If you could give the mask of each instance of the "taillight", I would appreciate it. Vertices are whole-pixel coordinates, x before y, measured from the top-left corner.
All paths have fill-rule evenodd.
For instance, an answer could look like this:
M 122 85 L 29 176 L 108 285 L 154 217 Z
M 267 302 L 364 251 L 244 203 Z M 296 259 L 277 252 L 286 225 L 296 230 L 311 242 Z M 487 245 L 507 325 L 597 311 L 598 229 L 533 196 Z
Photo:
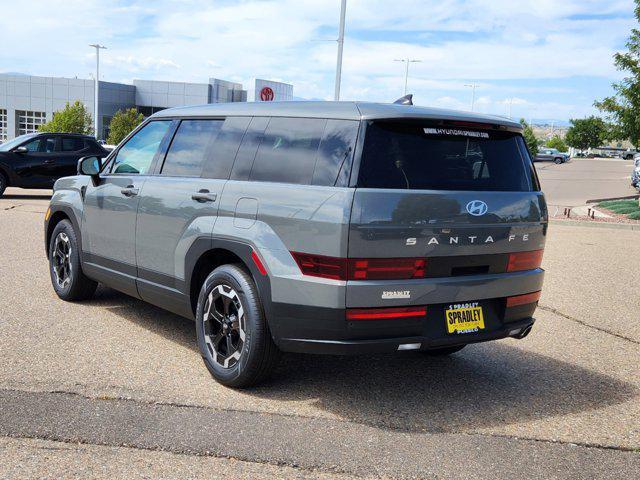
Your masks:
M 349 259 L 348 276 L 350 280 L 384 280 L 420 278 L 424 278 L 425 274 L 426 260 L 423 258 L 387 258 L 383 259 Z
M 386 258 L 364 259 L 347 259 L 295 252 L 291 252 L 303 274 L 313 276 L 338 280 L 393 280 L 419 278 L 424 278 L 427 261 L 423 258 Z
M 337 280 L 346 280 L 346 259 L 340 258 L 323 256 L 296 252 L 290 252 L 296 261 L 302 273 L 306 275 Z
M 355 321 L 370 320 L 382 320 L 406 318 L 421 317 L 426 316 L 426 306 L 419 306 L 417 307 L 405 307 L 377 308 L 355 309 L 348 309 L 346 312 L 346 316 L 347 320 Z
M 543 250 L 535 250 L 537 251 L 519 252 L 510 254 L 507 268 L 507 272 L 510 272 L 535 269 L 541 266 L 543 255 Z
M 531 293 L 522 295 L 507 297 L 507 303 L 506 305 L 508 308 L 517 306 L 530 304 L 538 301 L 541 295 L 541 291 Z

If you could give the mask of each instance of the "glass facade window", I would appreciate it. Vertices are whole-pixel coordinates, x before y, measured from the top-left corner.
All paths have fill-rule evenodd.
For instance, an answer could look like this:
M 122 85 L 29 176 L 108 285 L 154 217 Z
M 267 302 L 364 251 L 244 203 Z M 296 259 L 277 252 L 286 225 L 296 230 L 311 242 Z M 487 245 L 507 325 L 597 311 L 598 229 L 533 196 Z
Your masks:
M 8 131 L 7 133 L 8 128 L 7 121 L 7 110 L 5 109 L 0 109 L 0 142 L 4 142 L 7 140 L 8 136 Z
M 155 113 L 165 109 L 167 107 L 146 106 L 136 106 L 138 113 L 142 113 L 145 118 L 149 117 Z
M 46 122 L 46 116 L 45 112 L 29 111 L 23 111 L 17 110 L 16 115 L 17 131 L 18 135 L 33 133 L 38 132 L 38 127 Z

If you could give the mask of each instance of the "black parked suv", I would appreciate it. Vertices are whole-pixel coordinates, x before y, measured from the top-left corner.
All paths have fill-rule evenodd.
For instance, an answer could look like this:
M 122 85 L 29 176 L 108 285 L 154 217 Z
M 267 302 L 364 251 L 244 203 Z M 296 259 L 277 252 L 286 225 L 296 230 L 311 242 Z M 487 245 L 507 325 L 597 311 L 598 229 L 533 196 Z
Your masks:
M 58 180 L 45 220 L 45 238 L 53 288 L 62 300 L 76 301 L 92 297 L 98 282 L 196 321 L 198 345 L 207 368 L 221 384 L 243 388 L 261 381 L 273 367 L 279 351 L 336 354 L 350 354 L 418 350 L 434 356 L 454 353 L 468 344 L 508 337 L 523 339 L 531 330 L 544 276 L 541 263 L 548 222 L 547 207 L 519 124 L 503 118 L 409 106 L 343 102 L 261 102 L 207 105 L 164 110 L 151 116 L 103 161 L 89 156 L 79 162 L 79 175 Z
M 77 134 L 55 133 L 34 133 L 20 136 L 0 145 L 0 197 L 8 186 L 24 188 L 45 189 L 52 188 L 57 179 L 66 176 L 75 175 L 77 168 L 77 163 L 80 158 L 89 155 L 100 157 L 105 157 L 109 153 L 91 136 Z

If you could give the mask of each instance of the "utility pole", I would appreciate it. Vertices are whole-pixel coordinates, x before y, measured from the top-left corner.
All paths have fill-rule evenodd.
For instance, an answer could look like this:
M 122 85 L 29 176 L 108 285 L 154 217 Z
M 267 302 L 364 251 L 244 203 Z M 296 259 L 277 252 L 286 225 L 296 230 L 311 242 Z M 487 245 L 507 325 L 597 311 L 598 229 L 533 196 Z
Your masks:
M 338 44 L 337 61 L 336 73 L 335 88 L 335 92 L 334 97 L 335 101 L 339 101 L 340 99 L 341 76 L 344 40 L 345 23 L 346 11 L 346 0 L 341 0 L 340 22 L 339 27 L 339 35 L 337 40 Z
M 97 140 L 99 136 L 98 127 L 99 112 L 98 110 L 99 100 L 99 53 L 100 49 L 106 49 L 106 47 L 99 44 L 90 44 L 89 46 L 95 48 L 96 52 L 96 68 L 94 92 L 94 133 Z
M 408 87 L 409 63 L 420 63 L 421 61 L 422 60 L 414 59 L 407 58 L 405 59 L 394 59 L 394 62 L 401 62 L 405 63 L 405 70 L 404 89 L 404 93 L 405 97 L 407 95 Z
M 466 84 L 463 86 L 472 88 L 472 93 L 471 110 L 473 113 L 475 104 L 475 100 L 476 88 L 480 85 L 478 85 L 474 83 L 472 84 Z

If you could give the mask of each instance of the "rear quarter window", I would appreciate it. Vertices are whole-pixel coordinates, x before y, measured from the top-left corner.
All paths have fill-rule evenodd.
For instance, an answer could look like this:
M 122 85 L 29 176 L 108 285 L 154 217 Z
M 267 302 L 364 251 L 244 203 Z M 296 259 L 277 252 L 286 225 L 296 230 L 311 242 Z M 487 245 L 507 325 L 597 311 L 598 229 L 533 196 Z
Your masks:
M 263 181 L 302 184 L 310 184 L 312 180 L 318 149 L 325 127 L 327 120 L 321 119 L 291 118 L 272 118 L 269 122 L 258 150 L 249 179 L 255 181 Z
M 440 128 L 414 122 L 368 122 L 357 186 L 368 188 L 477 191 L 532 191 L 534 182 L 530 159 L 523 156 L 518 144 L 519 133 L 483 130 Z

